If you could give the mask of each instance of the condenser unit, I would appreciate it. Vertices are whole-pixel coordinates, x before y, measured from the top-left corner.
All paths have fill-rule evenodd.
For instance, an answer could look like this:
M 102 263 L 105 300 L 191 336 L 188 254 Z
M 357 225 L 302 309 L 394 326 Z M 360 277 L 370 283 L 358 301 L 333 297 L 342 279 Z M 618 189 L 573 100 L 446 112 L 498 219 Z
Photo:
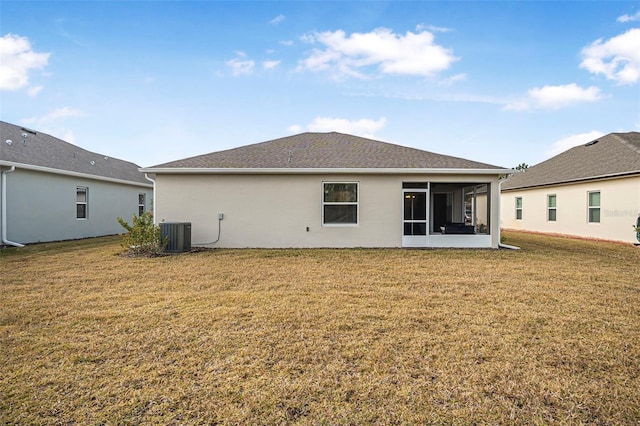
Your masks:
M 177 253 L 189 251 L 191 250 L 191 222 L 160 222 L 161 236 L 163 240 L 166 238 L 167 244 L 164 251 L 171 253 Z

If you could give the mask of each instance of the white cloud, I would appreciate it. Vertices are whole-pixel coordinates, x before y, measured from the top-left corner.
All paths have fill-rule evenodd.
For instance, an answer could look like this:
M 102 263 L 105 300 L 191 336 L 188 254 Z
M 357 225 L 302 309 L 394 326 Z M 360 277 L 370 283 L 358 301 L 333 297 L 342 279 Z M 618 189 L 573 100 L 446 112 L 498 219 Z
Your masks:
M 238 58 L 236 58 L 226 61 L 226 65 L 230 68 L 234 76 L 248 75 L 252 74 L 255 66 L 255 62 L 253 60 L 243 59 L 247 56 L 242 52 L 237 52 Z
M 299 38 L 301 42 L 309 44 L 314 44 L 316 40 L 314 35 L 312 34 L 304 34 L 299 37 Z
M 590 72 L 596 74 L 604 74 L 607 79 L 616 81 L 619 85 L 624 85 L 636 83 L 640 80 L 640 28 L 633 28 L 622 34 L 614 37 L 604 42 L 600 38 L 582 50 L 583 60 L 579 66 L 586 69 Z
M 504 109 L 511 110 L 547 109 L 554 110 L 570 106 L 578 103 L 587 102 L 595 102 L 602 98 L 599 87 L 591 86 L 585 89 L 573 83 L 572 84 L 552 86 L 547 85 L 540 88 L 533 88 L 528 91 L 527 97 L 510 103 Z
M 284 21 L 285 20 L 285 16 L 281 14 L 271 20 L 270 23 L 272 25 L 277 25 Z
M 295 43 L 291 40 L 283 40 L 278 43 L 284 46 L 291 46 Z
M 266 60 L 268 61 L 263 61 L 262 64 L 264 69 L 273 69 L 277 67 L 281 62 L 282 61 L 276 60 Z
M 74 144 L 75 144 L 75 134 L 70 130 L 65 130 L 59 138 L 69 143 Z M 50 132 L 48 133 L 52 133 L 54 132 Z
M 464 81 L 467 80 L 467 75 L 463 73 L 461 73 L 449 77 L 442 80 L 438 82 L 438 85 L 443 86 L 451 86 L 458 82 Z
M 59 108 L 52 111 L 43 118 L 48 121 L 55 120 L 72 117 L 76 117 L 84 115 L 82 111 L 77 109 L 73 109 L 65 106 L 66 107 Z
M 287 130 L 288 131 L 292 133 L 298 133 L 302 132 L 303 128 L 302 126 L 295 124 L 288 127 Z
M 300 61 L 298 69 L 316 71 L 331 70 L 335 77 L 341 78 L 347 76 L 363 78 L 368 76 L 364 73 L 372 67 L 377 67 L 378 71 L 385 74 L 431 76 L 449 68 L 454 61 L 459 60 L 453 55 L 451 50 L 435 44 L 433 33 L 426 31 L 415 33 L 409 31 L 404 35 L 396 34 L 385 28 L 379 28 L 369 33 L 355 33 L 348 35 L 342 30 L 331 32 L 318 32 L 304 36 L 302 40 L 307 43 L 321 44 L 324 48 L 314 48 L 306 59 Z
M 28 86 L 29 82 L 29 71 L 33 69 L 41 69 L 47 65 L 50 53 L 37 53 L 32 50 L 30 42 L 27 38 L 11 34 L 8 34 L 0 38 L 0 90 L 17 90 Z
M 384 127 L 387 120 L 385 116 L 377 120 L 369 119 L 363 119 L 351 120 L 343 118 L 320 117 L 316 117 L 311 123 L 306 126 L 306 130 L 313 132 L 337 132 L 350 134 L 364 137 L 373 138 L 376 132 Z M 300 132 L 305 127 L 298 125 L 293 125 L 288 128 L 289 131 L 296 133 Z
M 552 157 L 561 153 L 571 148 L 576 146 L 585 144 L 598 138 L 606 134 L 605 133 L 597 130 L 593 130 L 586 133 L 571 135 L 554 142 L 551 146 L 544 154 L 548 157 Z
M 39 117 L 33 117 L 22 120 L 23 123 L 28 124 L 35 124 L 42 125 L 49 122 L 56 121 L 72 117 L 79 117 L 84 115 L 83 111 L 77 109 L 73 109 L 65 106 L 65 107 L 55 109 L 51 111 L 43 116 Z
M 426 30 L 430 31 L 434 33 L 440 32 L 443 33 L 450 32 L 453 30 L 452 29 L 445 27 L 440 27 L 432 25 L 428 25 L 420 24 L 416 26 L 416 30 L 419 31 Z
M 640 11 L 639 11 L 634 15 L 630 15 L 626 14 L 621 16 L 617 18 L 617 21 L 620 22 L 624 23 L 634 21 L 640 21 Z
M 43 86 L 33 86 L 28 89 L 27 92 L 30 95 L 28 96 L 34 97 L 38 95 L 43 88 Z
M 592 85 L 586 89 L 578 86 L 574 82 L 573 84 L 554 86 L 545 86 L 541 88 L 535 88 L 528 91 L 530 97 L 539 108 L 548 109 L 556 109 L 582 102 L 592 102 L 601 100 L 600 89 Z

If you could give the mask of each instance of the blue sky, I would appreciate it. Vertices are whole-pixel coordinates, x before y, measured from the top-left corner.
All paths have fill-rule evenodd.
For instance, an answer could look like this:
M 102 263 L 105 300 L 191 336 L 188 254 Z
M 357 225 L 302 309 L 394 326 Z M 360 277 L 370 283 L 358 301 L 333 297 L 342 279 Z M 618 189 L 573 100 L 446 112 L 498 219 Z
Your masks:
M 636 1 L 533 1 L 529 2 L 455 1 L 332 2 L 318 1 L 261 2 L 183 1 L 0 1 L 0 119 L 48 133 L 90 150 L 147 166 L 309 131 L 338 131 L 507 167 L 538 163 L 575 144 L 587 142 L 608 132 L 640 131 L 640 4 Z

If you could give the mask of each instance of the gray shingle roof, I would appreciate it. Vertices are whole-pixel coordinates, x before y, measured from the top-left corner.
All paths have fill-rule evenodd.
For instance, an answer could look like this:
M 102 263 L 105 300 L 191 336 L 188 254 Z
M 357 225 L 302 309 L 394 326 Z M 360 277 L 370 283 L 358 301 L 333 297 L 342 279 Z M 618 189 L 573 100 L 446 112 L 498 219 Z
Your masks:
M 0 121 L 0 161 L 7 163 L 16 163 L 49 168 L 67 172 L 73 172 L 91 175 L 101 178 L 107 178 L 128 181 L 138 184 L 150 185 L 150 182 L 146 180 L 136 164 L 88 151 L 79 147 L 44 133 L 27 129 L 23 127 Z M 11 141 L 11 144 L 7 143 L 7 139 Z
M 215 169 L 234 168 L 259 169 L 263 168 L 274 169 L 357 169 L 394 168 L 463 169 L 502 169 L 501 167 L 397 145 L 351 135 L 334 132 L 328 133 L 304 133 L 223 151 L 215 152 L 158 165 L 151 168 L 194 168 Z
M 509 190 L 580 181 L 629 174 L 640 174 L 640 132 L 630 132 L 628 133 L 611 133 L 596 140 L 570 149 L 543 162 L 529 168 L 523 172 L 512 175 L 502 185 L 502 190 Z

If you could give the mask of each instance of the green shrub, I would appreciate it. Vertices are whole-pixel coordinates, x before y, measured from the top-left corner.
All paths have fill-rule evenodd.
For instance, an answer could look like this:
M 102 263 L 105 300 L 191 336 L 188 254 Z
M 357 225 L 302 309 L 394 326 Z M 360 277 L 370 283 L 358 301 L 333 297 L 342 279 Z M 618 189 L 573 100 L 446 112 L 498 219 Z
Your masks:
M 151 211 L 139 216 L 133 215 L 132 220 L 132 225 L 125 221 L 119 217 L 117 219 L 121 226 L 125 228 L 128 232 L 123 235 L 122 245 L 132 254 L 140 256 L 155 256 L 162 253 L 167 244 L 167 238 L 162 239 L 160 227 L 153 223 L 153 217 Z

